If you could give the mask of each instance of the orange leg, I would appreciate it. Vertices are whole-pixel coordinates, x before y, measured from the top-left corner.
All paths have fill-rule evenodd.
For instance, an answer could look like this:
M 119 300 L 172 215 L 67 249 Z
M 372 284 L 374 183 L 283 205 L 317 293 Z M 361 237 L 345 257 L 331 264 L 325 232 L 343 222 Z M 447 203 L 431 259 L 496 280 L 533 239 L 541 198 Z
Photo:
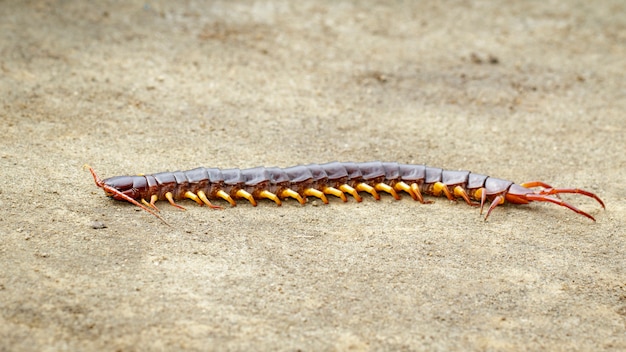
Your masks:
M 141 199 L 142 204 L 146 205 L 146 206 L 151 208 L 158 212 L 161 211 L 156 207 L 155 203 L 158 199 L 158 196 L 156 195 L 152 195 L 149 203 L 144 199 Z
M 288 189 L 283 190 L 280 195 L 283 199 L 284 198 L 290 197 L 296 200 L 303 206 L 306 202 L 306 198 L 304 198 L 297 192 L 291 189 L 287 188 Z
M 156 210 L 158 211 L 160 210 L 156 207 L 155 203 L 158 199 L 158 196 L 156 195 L 152 195 L 150 201 L 149 205 Z
M 321 199 L 324 204 L 328 204 L 328 200 L 324 193 L 323 192 L 313 188 L 307 188 L 309 189 L 305 189 L 304 192 L 305 199 L 306 201 L 306 196 L 313 196 L 318 198 Z
M 499 205 L 503 204 L 505 200 L 505 198 L 501 195 L 497 195 L 492 201 L 486 215 L 484 219 L 484 221 L 486 221 L 492 211 Z
M 210 202 L 206 195 L 203 191 L 198 191 L 197 193 L 198 197 L 202 200 L 202 202 L 212 209 L 223 209 L 223 207 L 214 205 Z
M 277 205 L 277 206 L 281 206 L 282 204 L 281 200 L 279 199 L 277 195 L 266 190 L 264 190 L 259 193 L 259 197 L 264 198 L 266 198 L 274 201 Z
M 225 200 L 233 207 L 237 206 L 236 205 L 236 202 L 234 201 L 230 195 L 223 190 L 220 190 L 215 194 L 219 197 Z
M 432 191 L 433 195 L 438 196 L 440 196 L 442 192 L 446 197 L 447 198 L 452 201 L 456 201 L 456 198 L 452 196 L 447 186 L 441 182 L 437 182 L 432 185 Z
M 464 188 L 460 186 L 456 186 L 453 191 L 454 196 L 459 197 L 464 199 L 468 205 L 473 206 L 477 206 L 480 205 L 471 201 L 468 194 Z
M 187 191 L 184 195 L 185 197 L 195 201 L 198 205 L 202 206 L 203 204 L 202 200 L 195 194 L 193 192 L 189 191 Z
M 480 198 L 480 214 L 482 215 L 484 207 L 486 200 L 486 192 L 485 188 L 480 188 L 478 189 L 470 191 L 473 192 L 473 196 L 476 200 L 476 198 Z
M 171 192 L 167 192 L 165 195 L 166 198 L 172 206 L 176 207 L 182 210 L 186 210 L 184 207 L 179 205 L 174 202 L 173 195 Z
M 242 189 L 239 189 L 236 193 L 236 195 L 237 197 L 246 199 L 253 205 L 251 206 L 257 206 L 257 202 L 256 201 L 252 195 L 246 191 Z
M 545 189 L 550 189 L 554 188 L 550 185 L 544 182 L 540 181 L 532 181 L 530 182 L 526 182 L 519 184 L 523 187 L 527 188 L 531 188 L 542 187 L 542 191 L 547 190 Z M 558 198 L 560 198 L 561 197 L 557 194 L 554 195 Z
M 394 199 L 399 200 L 401 199 L 399 195 L 397 193 L 394 188 L 384 183 L 380 183 L 375 185 L 375 189 L 378 191 L 380 191 L 388 193 L 394 197 Z
M 359 183 L 361 184 L 357 184 L 355 189 L 356 189 L 357 192 L 363 191 L 369 193 L 373 196 L 375 200 L 380 200 L 380 197 L 375 188 L 369 185 L 364 183 Z
M 345 194 L 340 190 L 333 187 L 326 187 L 323 189 L 323 193 L 333 195 L 340 198 L 343 202 L 347 202 L 347 198 Z
M 530 181 L 532 182 L 527 182 L 519 184 L 523 187 L 528 188 L 540 187 L 547 188 L 553 188 L 552 186 L 545 183 L 541 181 Z
M 417 183 L 412 183 L 410 186 L 411 189 L 419 201 L 423 204 L 432 203 L 431 201 L 426 201 L 424 200 L 418 185 Z
M 361 202 L 363 200 L 362 199 L 358 193 L 359 192 L 347 184 L 344 184 L 339 186 L 339 189 L 343 192 L 347 193 L 353 196 L 357 202 Z
M 409 185 L 404 182 L 400 181 L 401 182 L 396 183 L 395 188 L 398 191 L 403 191 L 409 194 L 413 199 L 414 200 L 418 200 L 417 196 L 415 194 Z

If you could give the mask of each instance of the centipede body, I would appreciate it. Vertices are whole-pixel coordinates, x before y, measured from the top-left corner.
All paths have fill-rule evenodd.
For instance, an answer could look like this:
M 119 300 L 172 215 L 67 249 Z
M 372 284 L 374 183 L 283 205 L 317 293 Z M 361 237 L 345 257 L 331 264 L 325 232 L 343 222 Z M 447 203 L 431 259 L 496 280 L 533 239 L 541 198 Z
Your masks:
M 555 188 L 543 182 L 537 181 L 518 184 L 513 182 L 467 171 L 446 170 L 431 166 L 373 161 L 369 162 L 335 162 L 320 164 L 299 165 L 285 168 L 271 167 L 258 167 L 246 169 L 222 169 L 201 167 L 186 171 L 164 172 L 145 175 L 111 177 L 103 180 L 89 167 L 97 187 L 103 188 L 106 194 L 115 199 L 129 201 L 163 220 L 155 203 L 160 200 L 167 200 L 171 205 L 183 209 L 176 201 L 190 198 L 199 204 L 218 209 L 222 208 L 211 201 L 222 200 L 234 206 L 243 198 L 256 207 L 258 199 L 270 199 L 280 206 L 286 198 L 292 198 L 302 204 L 306 203 L 308 197 L 316 197 L 327 205 L 329 196 L 335 196 L 346 202 L 348 194 L 360 203 L 362 199 L 360 193 L 368 193 L 378 200 L 381 192 L 390 194 L 394 199 L 400 199 L 400 194 L 406 193 L 415 200 L 425 204 L 424 195 L 443 196 L 451 200 L 461 199 L 471 206 L 481 206 L 481 213 L 486 202 L 490 202 L 485 221 L 495 207 L 506 202 L 517 204 L 526 204 L 533 201 L 551 202 L 596 221 L 591 215 L 560 199 L 558 195 L 564 193 L 576 193 L 595 199 L 604 208 L 604 204 L 598 196 L 591 192 L 576 188 Z

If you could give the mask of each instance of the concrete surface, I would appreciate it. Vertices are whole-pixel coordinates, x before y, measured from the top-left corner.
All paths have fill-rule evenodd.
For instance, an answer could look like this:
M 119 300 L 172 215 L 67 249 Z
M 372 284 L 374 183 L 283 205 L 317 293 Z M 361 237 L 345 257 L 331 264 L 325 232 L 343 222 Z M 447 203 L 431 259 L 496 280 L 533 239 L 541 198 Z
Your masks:
M 622 1 L 359 1 L 179 1 L 0 1 L 0 351 L 110 350 L 357 350 L 626 350 L 625 170 L 626 164 L 626 4 Z M 348 161 L 387 160 L 469 170 L 521 182 L 538 179 L 563 187 L 581 187 L 598 193 L 607 204 L 606 212 L 590 199 L 578 196 L 562 197 L 598 218 L 596 223 L 556 205 L 503 206 L 484 223 L 475 208 L 442 200 L 425 206 L 408 199 L 322 204 L 286 202 L 280 209 L 270 202 L 212 211 L 185 201 L 186 213 L 162 203 L 162 214 L 172 227 L 131 205 L 107 199 L 82 166 L 88 162 L 104 177 L 211 166 L 222 167 L 286 166 L 335 160 Z

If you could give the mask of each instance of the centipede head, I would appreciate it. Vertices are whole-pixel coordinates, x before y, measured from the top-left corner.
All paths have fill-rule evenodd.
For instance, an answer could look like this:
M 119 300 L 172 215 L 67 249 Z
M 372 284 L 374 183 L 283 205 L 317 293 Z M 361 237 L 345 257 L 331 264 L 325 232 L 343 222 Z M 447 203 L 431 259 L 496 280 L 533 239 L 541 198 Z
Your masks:
M 169 225 L 161 216 L 152 210 L 141 204 L 134 199 L 138 195 L 137 190 L 133 185 L 133 178 L 129 176 L 125 176 L 115 177 L 103 180 L 98 176 L 93 168 L 85 164 L 83 168 L 88 168 L 92 175 L 97 186 L 103 189 L 106 195 L 115 199 L 127 201 L 137 206 L 155 216 L 168 225 Z
M 115 199 L 120 200 L 126 200 L 126 198 L 122 196 L 122 194 L 133 199 L 137 199 L 139 196 L 138 191 L 136 187 L 134 187 L 134 178 L 130 176 L 115 176 L 102 181 L 103 185 L 102 187 L 106 195 Z

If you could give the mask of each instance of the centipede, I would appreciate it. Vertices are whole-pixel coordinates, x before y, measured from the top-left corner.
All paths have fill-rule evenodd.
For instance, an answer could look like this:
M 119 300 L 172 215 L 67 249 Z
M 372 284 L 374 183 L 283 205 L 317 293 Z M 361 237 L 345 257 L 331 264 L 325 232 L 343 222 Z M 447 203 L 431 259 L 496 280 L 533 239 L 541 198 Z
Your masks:
M 201 167 L 185 171 L 163 172 L 145 175 L 119 176 L 101 179 L 90 165 L 85 165 L 91 173 L 96 185 L 104 190 L 105 194 L 113 199 L 130 202 L 166 223 L 155 203 L 166 199 L 175 208 L 186 210 L 175 201 L 191 199 L 199 205 L 214 209 L 223 209 L 222 205 L 215 205 L 212 201 L 224 201 L 234 207 L 241 199 L 256 207 L 259 200 L 265 199 L 275 202 L 279 207 L 286 199 L 292 199 L 303 205 L 307 202 L 308 197 L 313 197 L 327 205 L 331 196 L 347 202 L 349 196 L 357 202 L 362 202 L 362 193 L 370 194 L 376 201 L 381 199 L 380 193 L 385 193 L 399 201 L 402 193 L 423 204 L 432 203 L 423 196 L 445 197 L 451 201 L 462 201 L 471 206 L 480 207 L 481 216 L 486 205 L 485 222 L 496 207 L 506 203 L 517 204 L 527 204 L 533 202 L 546 202 L 556 204 L 595 221 L 592 215 L 561 199 L 560 194 L 578 194 L 595 199 L 605 209 L 605 204 L 595 193 L 577 188 L 556 188 L 542 181 L 518 183 L 468 171 L 447 170 L 423 165 L 390 162 L 373 161 L 369 162 L 335 162 L 292 166 L 284 168 L 274 167 L 258 167 L 243 169 L 225 169 Z

